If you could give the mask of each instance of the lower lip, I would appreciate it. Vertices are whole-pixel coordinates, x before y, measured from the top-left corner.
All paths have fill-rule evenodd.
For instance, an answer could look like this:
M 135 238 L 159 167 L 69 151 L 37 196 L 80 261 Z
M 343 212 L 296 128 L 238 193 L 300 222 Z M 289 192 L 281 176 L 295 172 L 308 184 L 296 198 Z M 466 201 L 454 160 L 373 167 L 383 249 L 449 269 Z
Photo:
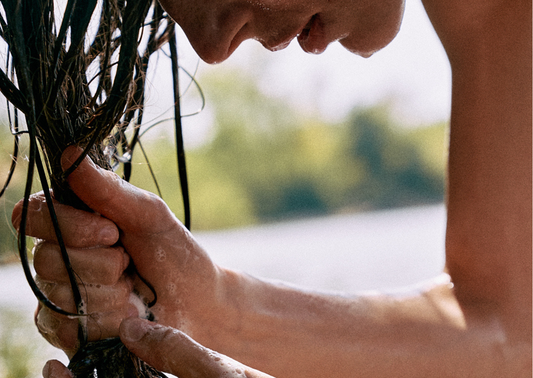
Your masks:
M 298 41 L 301 47 L 305 52 L 315 54 L 319 54 L 323 52 L 327 47 L 329 43 L 325 38 L 324 30 L 323 29 L 323 25 L 320 19 L 320 15 L 317 14 L 312 17 L 310 21 L 298 36 Z

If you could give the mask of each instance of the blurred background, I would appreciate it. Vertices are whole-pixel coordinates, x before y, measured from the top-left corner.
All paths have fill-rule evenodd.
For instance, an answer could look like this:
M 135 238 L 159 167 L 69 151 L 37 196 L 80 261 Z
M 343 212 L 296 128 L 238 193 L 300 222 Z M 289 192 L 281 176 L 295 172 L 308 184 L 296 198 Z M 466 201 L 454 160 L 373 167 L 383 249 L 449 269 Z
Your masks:
M 408 0 L 402 29 L 391 45 L 368 59 L 354 56 L 335 43 L 321 56 L 303 54 L 296 42 L 281 52 L 269 52 L 253 41 L 245 42 L 229 60 L 219 65 L 209 66 L 199 61 L 183 35 L 179 40 L 183 105 L 185 138 L 192 210 L 192 232 L 217 263 L 268 279 L 275 279 L 317 290 L 340 292 L 346 294 L 370 290 L 391 290 L 415 284 L 439 274 L 444 264 L 445 209 L 443 204 L 448 120 L 450 108 L 451 78 L 445 54 L 418 0 Z M 61 352 L 50 347 L 41 339 L 32 323 L 35 300 L 25 281 L 17 256 L 15 234 L 10 222 L 12 207 L 23 194 L 25 146 L 10 189 L 0 200 L 0 377 L 38 377 L 45 361 L 51 357 L 67 362 Z M 161 54 L 157 65 L 150 74 L 149 102 L 143 144 L 163 198 L 180 219 L 182 214 L 171 118 L 170 70 L 165 55 Z M 11 162 L 12 139 L 5 121 L 5 106 L 3 100 L 0 109 L 0 170 L 0 180 L 4 180 Z M 144 156 L 137 154 L 131 182 L 155 193 L 157 189 Z M 191 76 L 198 82 L 205 99 L 205 108 L 198 114 L 204 102 Z

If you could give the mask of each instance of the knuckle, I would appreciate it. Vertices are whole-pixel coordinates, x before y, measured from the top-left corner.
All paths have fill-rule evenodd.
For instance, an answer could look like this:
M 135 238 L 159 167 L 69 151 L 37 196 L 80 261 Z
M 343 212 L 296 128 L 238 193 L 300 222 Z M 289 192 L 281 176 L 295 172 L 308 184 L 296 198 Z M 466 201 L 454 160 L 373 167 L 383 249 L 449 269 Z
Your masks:
M 66 311 L 72 313 L 76 313 L 76 306 L 75 306 L 70 285 L 66 284 L 48 283 L 40 284 L 41 289 L 52 303 Z
M 45 307 L 42 307 L 39 311 L 36 317 L 36 325 L 40 333 L 48 342 L 57 347 L 64 350 L 71 350 L 75 348 L 77 343 L 77 331 L 78 321 L 74 319 L 70 319 L 64 316 L 60 315 Z
M 128 264 L 129 260 L 122 247 L 115 247 L 111 248 L 81 249 L 67 249 L 67 251 L 72 268 L 80 283 L 104 285 L 114 285 L 121 279 Z M 69 282 L 67 271 L 59 246 L 54 243 L 40 241 L 34 247 L 34 267 L 37 274 L 42 280 L 54 282 Z
M 104 285 L 80 284 L 80 290 L 87 304 L 88 318 L 88 332 L 89 340 L 94 340 L 118 336 L 118 332 L 121 321 L 128 316 L 129 298 L 131 291 L 131 283 L 125 278 L 121 278 L 116 285 L 108 286 Z M 68 353 L 74 351 L 77 347 L 77 338 L 78 320 L 58 314 L 44 306 L 40 305 L 35 318 L 35 322 L 39 331 L 48 342 Z M 39 280 L 38 285 L 51 302 L 63 309 L 70 312 L 75 312 L 74 303 L 72 296 L 72 291 L 69 284 L 58 284 Z
M 110 248 L 109 251 L 108 263 L 106 264 L 109 268 L 105 276 L 106 280 L 105 284 L 113 284 L 119 281 L 119 279 L 124 275 L 124 271 L 127 267 L 129 263 L 129 259 L 125 253 L 122 247 L 117 247 L 115 248 Z
M 73 256 L 73 267 L 80 275 L 85 283 L 92 283 L 109 286 L 117 284 L 124 274 L 125 266 L 123 249 L 119 246 L 114 248 L 106 248 L 90 250 L 78 250 Z
M 43 241 L 39 241 L 34 245 L 33 252 L 33 263 L 37 275 L 43 279 L 50 281 L 60 281 L 67 274 L 62 260 L 58 245 Z
M 77 238 L 91 238 L 98 226 L 96 215 L 82 211 L 72 211 L 65 220 L 67 224 L 72 225 Z
M 126 308 L 127 308 L 131 291 L 131 284 L 128 283 L 126 279 L 121 279 L 117 284 L 113 285 L 87 284 L 83 285 L 83 290 L 86 294 L 87 310 L 90 314 L 119 312 Z
M 88 335 L 89 341 L 92 341 L 100 339 L 115 337 L 119 336 L 119 329 L 121 321 L 125 318 L 122 313 L 118 312 L 112 312 L 114 313 L 95 314 L 91 314 L 88 320 Z
M 15 205 L 12 212 L 12 217 L 11 219 L 13 227 L 18 231 L 18 230 L 20 226 L 22 210 L 23 203 L 22 199 L 15 204 Z
M 150 209 L 152 209 L 152 213 L 157 214 L 164 214 L 168 211 L 168 207 L 166 203 L 158 196 L 153 193 L 149 192 L 145 192 L 145 199 Z

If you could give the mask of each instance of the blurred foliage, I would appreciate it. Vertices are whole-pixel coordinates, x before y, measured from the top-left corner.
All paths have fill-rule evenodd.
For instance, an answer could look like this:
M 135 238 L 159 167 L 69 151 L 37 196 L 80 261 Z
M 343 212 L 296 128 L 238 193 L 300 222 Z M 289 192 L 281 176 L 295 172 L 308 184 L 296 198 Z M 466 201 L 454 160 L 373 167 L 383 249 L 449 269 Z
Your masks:
M 229 71 L 227 75 L 201 78 L 208 105 L 213 109 L 215 127 L 211 139 L 200 147 L 187 152 L 191 192 L 193 229 L 210 229 L 240 226 L 286 218 L 432 203 L 443 200 L 446 153 L 446 123 L 414 128 L 401 127 L 389 119 L 389 106 L 381 105 L 366 109 L 355 109 L 345 121 L 337 124 L 330 124 L 319 119 L 296 113 L 284 99 L 268 97 L 258 89 L 254 81 L 238 72 Z M 159 151 L 151 154 L 151 162 L 161 186 L 163 197 L 178 216 L 181 207 L 177 190 L 176 166 L 171 139 L 167 135 L 151 142 L 148 151 Z M 154 191 L 155 187 L 147 175 L 141 173 L 142 167 L 132 177 L 132 183 Z M 138 155 L 138 164 L 144 164 Z
M 42 363 L 41 358 L 43 341 L 30 321 L 20 314 L 14 311 L 2 309 L 0 312 L 0 376 L 4 378 L 27 378 L 40 376 L 40 372 L 42 368 Z
M 193 230 L 235 227 L 285 218 L 431 203 L 443 200 L 446 145 L 446 123 L 414 128 L 402 127 L 391 121 L 387 105 L 357 109 L 343 122 L 331 124 L 315 117 L 298 113 L 283 99 L 269 97 L 260 91 L 253 79 L 243 77 L 241 72 L 228 71 L 226 75 L 201 78 L 201 84 L 214 116 L 214 128 L 212 137 L 201 146 L 188 151 L 187 157 L 190 185 Z M 161 190 L 162 196 L 179 218 L 182 207 L 176 170 L 176 163 L 172 134 L 163 130 L 155 137 L 143 143 Z M 21 184 L 25 170 L 19 167 L 13 183 L 5 198 L 1 200 L 1 251 L 14 250 L 14 239 L 8 226 L 13 205 L 22 194 Z M 131 182 L 140 187 L 157 192 L 142 154 L 133 158 L 135 162 Z M 9 166 L 11 142 L 6 127 L 0 127 L 0 176 L 2 180 Z
M 19 159 L 17 170 L 8 189 L 0 199 L 0 262 L 15 259 L 17 251 L 16 242 L 16 235 L 15 231 L 11 225 L 11 212 L 16 202 L 22 197 L 24 185 L 26 160 L 23 158 Z M 0 124 L 0 189 L 2 188 L 7 177 L 12 160 L 13 142 L 8 126 L 2 121 L 3 125 Z M 26 156 L 27 146 L 21 145 L 23 151 L 21 156 Z

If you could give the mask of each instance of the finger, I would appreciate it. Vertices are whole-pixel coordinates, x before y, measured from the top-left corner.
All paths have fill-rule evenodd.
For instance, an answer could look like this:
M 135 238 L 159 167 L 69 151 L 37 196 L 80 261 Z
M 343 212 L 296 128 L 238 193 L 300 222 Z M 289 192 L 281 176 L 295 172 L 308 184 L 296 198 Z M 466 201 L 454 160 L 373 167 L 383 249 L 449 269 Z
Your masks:
M 130 318 L 123 321 L 120 327 L 120 338 L 127 348 L 140 358 L 156 369 L 173 374 L 182 378 L 204 377 L 209 378 L 221 377 L 236 378 L 246 378 L 246 367 L 226 356 L 220 354 L 202 346 L 182 332 L 172 328 L 156 324 L 136 318 Z
M 146 315 L 142 301 L 134 294 L 125 290 L 118 294 L 121 290 L 112 289 L 104 287 L 98 289 L 87 287 L 82 289 L 82 293 L 90 296 L 91 300 L 87 301 L 88 313 L 86 317 L 88 334 L 88 340 L 91 341 L 108 338 L 117 337 L 119 333 L 119 326 L 123 319 L 133 316 L 137 317 Z M 69 355 L 73 355 L 78 347 L 78 318 L 61 315 L 43 306 L 39 306 L 35 322 L 39 331 L 49 343 L 63 350 Z M 74 307 L 69 285 L 45 284 L 40 283 L 40 285 L 47 294 L 50 300 L 62 308 L 72 312 Z
M 79 280 L 85 283 L 108 285 L 112 285 L 116 284 L 128 266 L 129 262 L 129 257 L 124 251 L 122 247 L 98 247 L 89 249 L 80 249 L 68 248 L 68 254 L 71 265 Z M 46 242 L 36 243 L 34 250 L 34 263 L 35 271 L 42 280 L 57 282 L 69 282 L 69 278 L 62 257 L 61 252 L 57 244 Z
M 44 306 L 39 312 L 36 318 L 36 324 L 39 331 L 44 338 L 52 345 L 64 351 L 69 356 L 74 355 L 79 346 L 78 331 L 79 323 L 78 319 L 61 316 Z M 120 325 L 123 319 L 134 316 L 132 311 L 125 309 L 118 312 L 96 314 L 92 314 L 87 317 L 87 333 L 88 341 L 93 341 L 110 338 L 118 337 Z
M 84 247 L 90 247 L 102 245 L 112 245 L 116 243 L 119 237 L 119 232 L 115 224 L 109 220 L 95 213 L 91 213 L 76 209 L 72 207 L 60 204 L 54 200 L 54 208 L 59 224 L 62 236 L 66 245 L 79 248 Z M 31 196 L 29 201 L 26 228 L 26 234 L 35 237 L 46 240 L 57 241 L 56 234 L 52 222 L 44 194 L 41 192 Z M 15 206 L 12 215 L 12 223 L 17 230 L 19 229 L 21 220 L 23 203 L 21 199 Z
M 43 368 L 42 373 L 44 378 L 73 378 L 73 376 L 69 369 L 62 364 L 62 363 L 57 360 L 49 360 Z
M 113 172 L 102 169 L 96 166 L 88 156 L 80 164 L 68 177 L 69 184 L 80 199 L 92 209 L 113 221 L 123 230 L 131 232 L 139 228 L 139 219 L 143 220 L 142 224 L 143 230 L 152 227 L 157 227 L 162 223 L 160 217 L 168 216 L 169 212 L 164 202 L 154 194 L 138 188 L 123 180 Z M 64 171 L 70 167 L 81 153 L 81 149 L 73 146 L 66 149 L 62 156 L 62 164 Z M 155 215 L 158 215 L 158 219 L 149 219 Z
M 81 294 L 86 306 L 86 310 L 88 314 L 92 315 L 119 312 L 124 308 L 128 307 L 130 303 L 130 293 L 132 292 L 133 286 L 131 278 L 122 276 L 116 284 L 112 285 L 88 284 L 79 284 Z M 44 281 L 37 275 L 36 281 L 40 289 L 48 298 L 52 302 L 66 311 L 72 313 L 76 313 L 76 307 L 73 299 L 71 286 L 67 283 L 52 283 Z

